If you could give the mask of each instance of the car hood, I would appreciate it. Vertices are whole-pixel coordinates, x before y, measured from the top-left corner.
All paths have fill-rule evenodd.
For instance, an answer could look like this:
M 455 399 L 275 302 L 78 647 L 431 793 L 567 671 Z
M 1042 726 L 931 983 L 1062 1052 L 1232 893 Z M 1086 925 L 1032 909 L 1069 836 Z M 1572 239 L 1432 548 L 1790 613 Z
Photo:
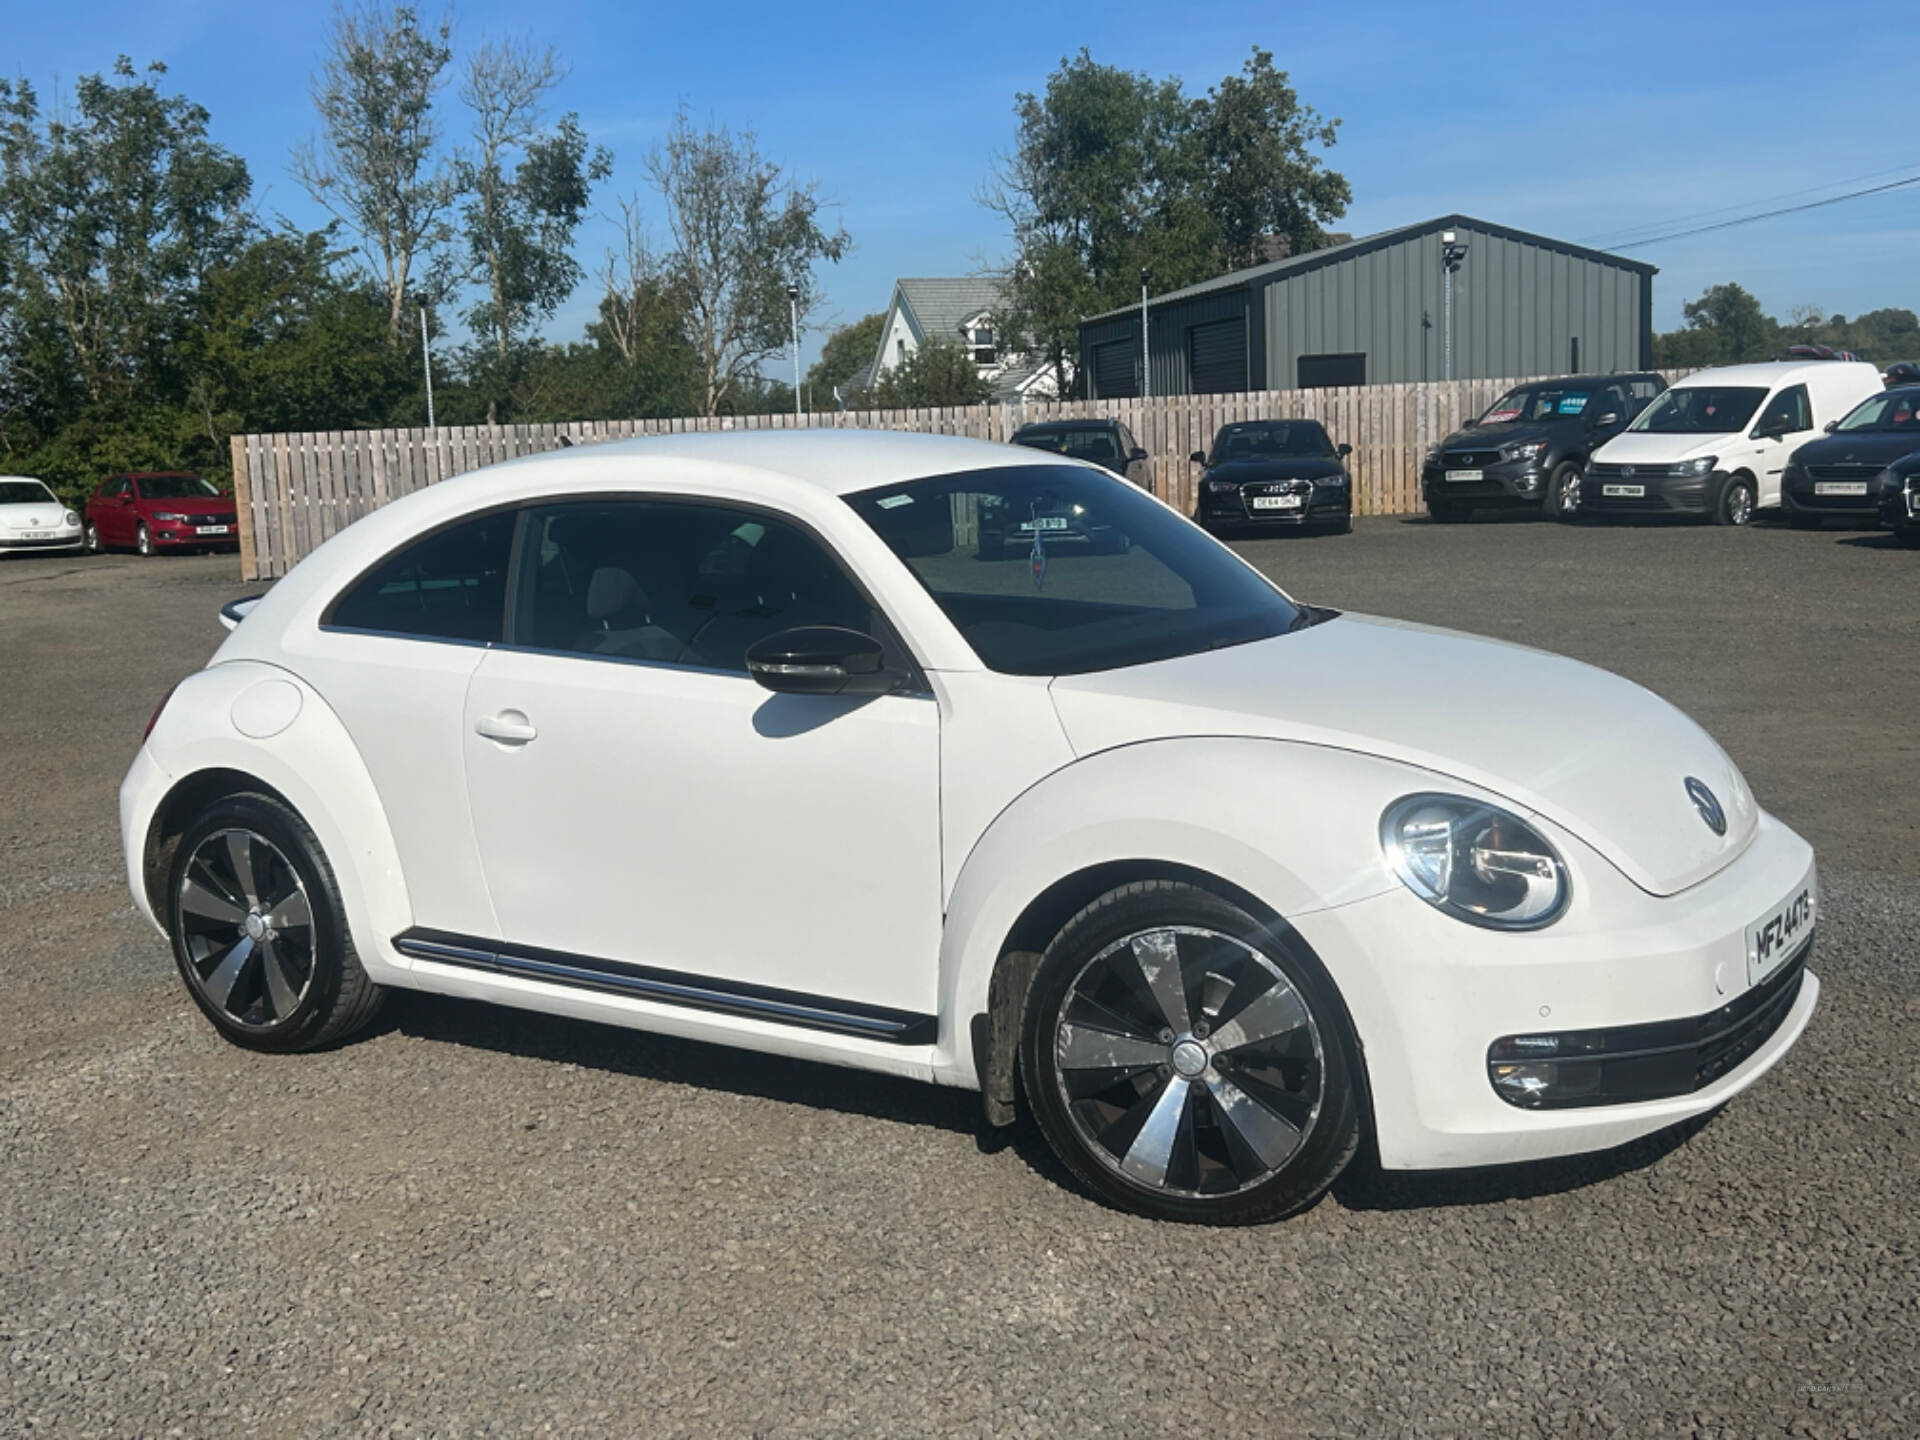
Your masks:
M 33 530 L 63 528 L 66 507 L 56 502 L 38 501 L 0 504 L 0 528 Z
M 1567 422 L 1533 420 L 1507 422 L 1477 426 L 1453 432 L 1442 441 L 1442 449 L 1467 450 L 1498 449 L 1506 445 L 1537 440 L 1550 440 L 1570 426 Z M 1579 423 L 1578 417 L 1567 417 L 1573 426 Z
M 1593 462 L 1613 464 L 1668 464 L 1706 455 L 1718 455 L 1730 447 L 1747 444 L 1744 426 L 1740 431 L 1709 434 L 1642 432 L 1627 432 L 1610 439 L 1593 453 Z
M 1920 450 L 1920 433 L 1859 431 L 1827 436 L 1803 444 L 1794 452 L 1793 459 L 1797 465 L 1860 464 L 1888 465 Z
M 1263 459 L 1234 460 L 1211 467 L 1205 473 L 1205 480 L 1229 483 L 1241 483 L 1290 479 L 1317 479 L 1330 478 L 1344 473 L 1342 463 L 1336 458 L 1310 457 L 1275 457 Z
M 1639 887 L 1658 896 L 1674 893 L 1713 875 L 1745 849 L 1758 825 L 1758 807 L 1736 766 L 1704 730 L 1671 704 L 1621 677 L 1576 661 L 1507 643 L 1375 617 L 1343 616 L 1286 636 L 1119 670 L 1056 678 L 1050 690 L 1070 741 L 1079 754 L 1141 741 L 1184 736 L 1254 736 L 1330 746 L 1392 759 L 1487 790 L 1566 829 L 1602 854 Z M 1726 834 L 1714 834 L 1686 791 L 1689 777 L 1705 782 L 1724 807 Z

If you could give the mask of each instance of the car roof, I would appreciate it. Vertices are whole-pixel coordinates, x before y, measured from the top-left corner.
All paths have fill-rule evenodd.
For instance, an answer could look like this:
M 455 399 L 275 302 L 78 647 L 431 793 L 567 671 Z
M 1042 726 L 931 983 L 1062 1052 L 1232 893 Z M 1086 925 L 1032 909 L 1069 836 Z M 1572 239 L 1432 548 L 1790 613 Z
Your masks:
M 1748 363 L 1714 367 L 1696 372 L 1673 382 L 1673 388 L 1688 388 L 1704 385 L 1752 386 L 1770 388 L 1811 375 L 1842 375 L 1853 369 L 1879 374 L 1878 368 L 1865 362 L 1829 360 L 1802 360 L 1798 361 Z
M 1648 379 L 1655 380 L 1663 379 L 1657 373 L 1649 371 L 1623 371 L 1560 376 L 1517 382 L 1511 389 L 1531 388 L 1538 386 L 1573 385 L 1597 386 L 1624 380 Z
M 1032 422 L 1021 426 L 1014 433 L 1013 439 L 1022 435 L 1066 433 L 1082 430 L 1115 428 L 1120 423 L 1112 417 L 1090 417 L 1086 418 Z

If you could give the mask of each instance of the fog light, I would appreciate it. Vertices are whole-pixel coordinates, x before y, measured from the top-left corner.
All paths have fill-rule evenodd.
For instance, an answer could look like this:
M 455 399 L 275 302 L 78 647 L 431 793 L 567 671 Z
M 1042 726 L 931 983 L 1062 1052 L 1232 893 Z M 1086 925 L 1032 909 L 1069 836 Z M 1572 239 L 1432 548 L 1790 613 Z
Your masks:
M 1540 476 L 1533 473 L 1527 473 L 1520 476 L 1517 481 L 1517 488 L 1524 492 L 1531 492 L 1537 489 L 1540 483 Z
M 1573 1103 L 1582 1098 L 1597 1094 L 1602 1080 L 1602 1067 L 1595 1063 L 1542 1063 L 1510 1064 L 1495 1062 L 1489 1065 L 1490 1078 L 1497 1093 L 1510 1103 L 1526 1108 Z

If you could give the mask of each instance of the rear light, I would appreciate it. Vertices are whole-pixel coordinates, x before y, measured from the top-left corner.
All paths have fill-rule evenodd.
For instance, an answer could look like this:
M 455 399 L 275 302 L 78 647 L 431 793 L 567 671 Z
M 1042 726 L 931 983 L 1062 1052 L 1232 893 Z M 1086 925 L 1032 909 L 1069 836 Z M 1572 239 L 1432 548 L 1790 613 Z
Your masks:
M 143 733 L 143 743 L 150 736 L 172 695 L 178 689 L 178 681 L 164 695 L 153 711 Z

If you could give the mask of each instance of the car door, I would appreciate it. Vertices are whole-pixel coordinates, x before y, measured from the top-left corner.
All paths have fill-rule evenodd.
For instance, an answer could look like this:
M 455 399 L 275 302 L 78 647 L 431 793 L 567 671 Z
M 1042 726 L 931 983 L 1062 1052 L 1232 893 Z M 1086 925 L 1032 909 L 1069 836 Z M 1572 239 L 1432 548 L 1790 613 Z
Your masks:
M 468 694 L 464 743 L 474 828 L 503 941 L 570 957 L 721 983 L 733 993 L 840 1014 L 861 1008 L 934 1014 L 941 921 L 938 706 L 926 692 L 863 699 L 769 693 L 748 675 L 743 652 L 757 639 L 797 625 L 837 624 L 879 636 L 902 666 L 911 666 L 881 616 L 823 542 L 791 519 L 732 505 L 618 496 L 533 507 L 525 513 L 518 543 L 509 642 L 485 655 Z
M 1784 387 L 1769 398 L 1756 418 L 1748 438 L 1755 447 L 1755 465 L 1758 489 L 1756 504 L 1761 509 L 1781 504 L 1781 483 L 1786 460 L 1797 447 L 1811 437 L 1813 421 L 1807 386 L 1802 383 Z
M 1153 488 L 1152 464 L 1132 432 L 1123 424 L 1116 423 L 1117 437 L 1124 462 L 1123 476 L 1131 482 L 1151 492 Z M 1136 452 L 1140 452 L 1141 458 L 1135 458 Z
M 135 531 L 135 517 L 132 496 L 132 482 L 125 476 L 109 483 L 105 494 L 99 528 L 103 543 L 116 546 L 127 546 L 133 544 Z

